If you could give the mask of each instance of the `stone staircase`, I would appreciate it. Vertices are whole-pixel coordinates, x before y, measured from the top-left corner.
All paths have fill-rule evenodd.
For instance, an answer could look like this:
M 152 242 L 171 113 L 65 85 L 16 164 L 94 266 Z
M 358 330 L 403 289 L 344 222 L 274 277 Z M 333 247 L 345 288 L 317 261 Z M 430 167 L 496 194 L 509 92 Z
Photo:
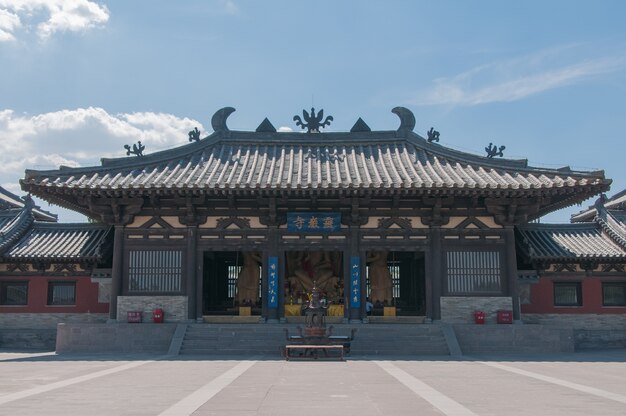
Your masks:
M 213 355 L 274 355 L 279 357 L 281 349 L 286 343 L 284 328 L 288 329 L 291 336 L 297 334 L 296 325 L 291 324 L 189 324 L 186 330 L 179 353 L 184 354 Z M 450 354 L 442 329 L 437 325 L 411 324 L 375 324 L 334 324 L 333 335 L 349 335 L 352 328 L 356 328 L 357 332 L 351 346 L 351 355 L 446 355 Z

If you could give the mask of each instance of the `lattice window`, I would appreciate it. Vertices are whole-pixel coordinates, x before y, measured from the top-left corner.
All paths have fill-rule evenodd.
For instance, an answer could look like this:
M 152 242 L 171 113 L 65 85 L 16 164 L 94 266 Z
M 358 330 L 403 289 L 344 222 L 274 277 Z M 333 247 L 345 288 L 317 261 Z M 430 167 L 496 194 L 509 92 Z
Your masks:
M 554 282 L 554 306 L 582 306 L 582 291 L 581 282 Z
M 626 282 L 606 282 L 602 284 L 603 292 L 603 306 L 626 306 Z
M 25 282 L 0 282 L 0 305 L 27 305 L 28 297 L 28 282 L 24 281 Z
M 182 251 L 178 250 L 131 250 L 129 253 L 129 292 L 181 292 L 182 267 Z
M 76 282 L 52 282 L 52 281 L 48 283 L 48 294 L 47 305 L 74 305 L 76 302 Z
M 449 251 L 447 254 L 447 293 L 455 294 L 501 293 L 501 274 L 500 253 L 496 251 L 474 251 L 470 252 L 460 251 Z

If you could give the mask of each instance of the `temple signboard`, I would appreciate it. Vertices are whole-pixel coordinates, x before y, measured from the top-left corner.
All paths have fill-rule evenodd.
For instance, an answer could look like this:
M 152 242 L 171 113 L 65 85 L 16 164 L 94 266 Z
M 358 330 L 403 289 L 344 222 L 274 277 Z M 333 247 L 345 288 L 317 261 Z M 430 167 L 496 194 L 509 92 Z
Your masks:
M 341 226 L 341 214 L 332 212 L 304 212 L 300 213 L 287 213 L 287 217 L 288 231 L 297 232 L 330 232 L 339 231 Z
M 360 285 L 360 257 L 356 256 L 351 256 L 351 268 L 350 291 L 350 308 L 359 308 L 361 303 L 360 300 L 361 296 Z
M 278 258 L 274 256 L 269 256 L 268 261 L 269 265 L 268 282 L 268 308 L 272 309 L 276 309 L 278 306 Z

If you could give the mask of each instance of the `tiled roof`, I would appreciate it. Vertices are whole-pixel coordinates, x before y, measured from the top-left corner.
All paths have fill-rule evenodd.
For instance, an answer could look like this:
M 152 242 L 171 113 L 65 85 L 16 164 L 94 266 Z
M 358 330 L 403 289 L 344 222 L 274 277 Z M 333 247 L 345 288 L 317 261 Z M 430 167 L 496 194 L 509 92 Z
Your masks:
M 624 212 L 626 212 L 626 188 L 611 197 L 603 200 L 602 203 L 605 208 L 610 211 L 617 211 L 614 215 L 621 217 L 620 221 L 624 223 Z M 572 215 L 571 222 L 587 222 L 593 220 L 597 213 L 596 204 L 576 214 Z M 622 214 L 618 214 L 621 210 Z
M 23 207 L 21 208 L 13 208 L 0 210 L 0 254 L 7 250 L 10 246 L 19 240 L 33 223 L 34 219 L 33 211 L 34 203 L 31 199 L 27 199 Z
M 254 132 L 230 131 L 225 124 L 225 117 L 235 109 L 227 108 L 217 112 L 212 121 L 215 132 L 204 139 L 176 148 L 147 155 L 103 160 L 101 166 L 78 168 L 62 167 L 58 170 L 42 171 L 27 170 L 21 184 L 23 189 L 54 203 L 89 214 L 89 206 L 76 197 L 100 196 L 193 195 L 305 195 L 369 194 L 384 195 L 395 194 L 512 197 L 547 196 L 537 216 L 579 202 L 607 190 L 611 182 L 602 171 L 587 172 L 573 171 L 568 167 L 557 169 L 536 168 L 528 166 L 527 161 L 484 157 L 454 150 L 428 141 L 412 131 L 415 124 L 414 116 L 406 109 L 393 109 L 401 118 L 400 129 L 393 131 L 370 131 L 362 126 L 343 133 L 309 133 L 277 132 L 266 126 Z
M 26 197 L 22 198 L 17 195 L 10 192 L 4 188 L 0 186 L 0 213 L 9 210 L 19 210 L 24 208 L 30 198 Z M 57 215 L 44 210 L 32 203 L 32 210 L 35 220 L 42 221 L 56 222 L 58 220 Z
M 406 138 L 395 138 L 395 132 L 331 133 L 314 134 L 230 132 L 229 138 L 217 133 L 205 140 L 176 149 L 147 156 L 104 161 L 101 167 L 81 168 L 64 168 L 54 171 L 28 171 L 22 183 L 24 188 L 38 194 L 37 188 L 54 188 L 84 190 L 139 190 L 220 192 L 257 190 L 298 192 L 303 190 L 323 193 L 345 189 L 356 189 L 375 192 L 404 191 L 455 193 L 471 193 L 493 194 L 503 190 L 525 195 L 534 191 L 555 191 L 578 187 L 598 188 L 598 192 L 607 188 L 609 183 L 602 172 L 575 172 L 568 170 L 553 170 L 528 167 L 524 161 L 496 160 L 455 151 L 430 143 L 412 133 Z
M 29 231 L 23 236 L 21 240 L 5 252 L 3 256 L 6 260 L 77 260 L 97 259 L 101 257 L 101 247 L 110 231 L 110 227 L 101 225 L 89 224 L 55 224 L 35 223 Z
M 626 260 L 626 250 L 619 245 L 603 232 L 602 228 L 596 222 L 586 224 L 565 224 L 561 225 L 547 224 L 529 224 L 518 228 L 518 240 L 521 244 L 522 249 L 533 259 L 562 260 L 607 259 L 617 259 Z

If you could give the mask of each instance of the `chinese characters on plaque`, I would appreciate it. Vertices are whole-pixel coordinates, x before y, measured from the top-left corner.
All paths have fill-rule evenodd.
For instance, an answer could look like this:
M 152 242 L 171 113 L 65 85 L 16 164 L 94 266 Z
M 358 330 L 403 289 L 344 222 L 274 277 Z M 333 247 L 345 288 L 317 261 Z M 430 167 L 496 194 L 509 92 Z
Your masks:
M 269 256 L 268 259 L 268 308 L 272 309 L 276 309 L 278 306 L 278 257 L 274 256 Z
M 304 212 L 302 213 L 287 213 L 288 231 L 303 232 L 325 232 L 340 231 L 341 221 L 341 213 L 323 212 Z
M 350 288 L 350 308 L 360 308 L 361 293 L 360 284 L 360 256 L 351 256 L 350 271 L 351 269 Z

